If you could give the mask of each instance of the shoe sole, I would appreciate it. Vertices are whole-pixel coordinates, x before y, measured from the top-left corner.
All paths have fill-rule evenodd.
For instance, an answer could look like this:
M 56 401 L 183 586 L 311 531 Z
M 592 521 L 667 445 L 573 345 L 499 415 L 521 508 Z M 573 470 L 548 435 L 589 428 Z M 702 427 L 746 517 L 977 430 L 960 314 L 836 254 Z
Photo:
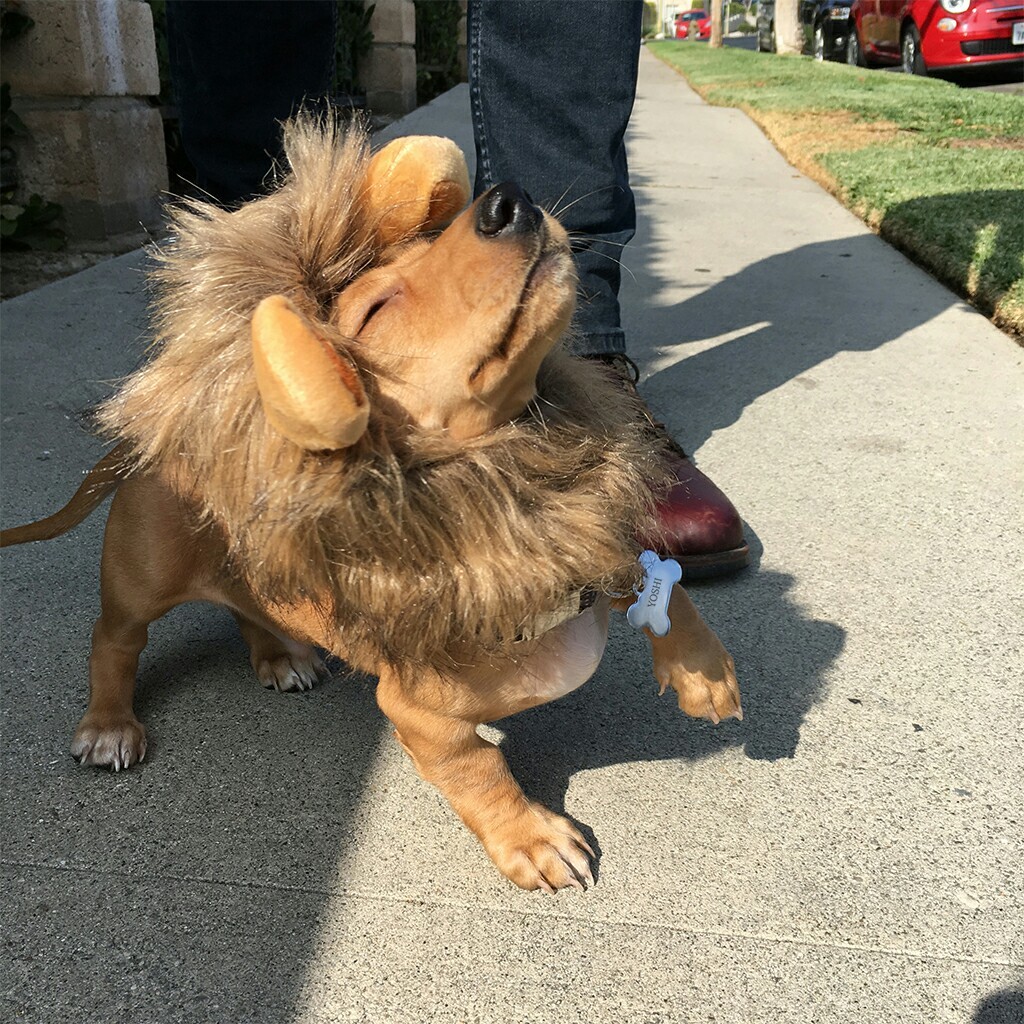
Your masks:
M 739 571 L 749 565 L 750 555 L 748 543 L 728 550 L 697 555 L 668 555 L 679 564 L 682 570 L 682 581 L 689 581 L 713 578 L 732 574 Z

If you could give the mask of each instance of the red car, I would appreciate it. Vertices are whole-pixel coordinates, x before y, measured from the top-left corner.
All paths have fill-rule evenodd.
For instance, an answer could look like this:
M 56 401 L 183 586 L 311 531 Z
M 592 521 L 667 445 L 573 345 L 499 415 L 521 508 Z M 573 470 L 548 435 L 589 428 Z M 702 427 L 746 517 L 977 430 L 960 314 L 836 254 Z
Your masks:
M 846 56 L 848 63 L 862 66 L 902 64 L 906 73 L 924 75 L 932 71 L 959 69 L 970 66 L 1019 61 L 1024 69 L 1024 0 L 853 0 Z
M 693 38 L 705 39 L 710 37 L 711 29 L 711 18 L 707 11 L 700 9 L 683 12 L 676 15 L 674 23 L 675 37 L 679 39 L 688 38 L 692 32 Z

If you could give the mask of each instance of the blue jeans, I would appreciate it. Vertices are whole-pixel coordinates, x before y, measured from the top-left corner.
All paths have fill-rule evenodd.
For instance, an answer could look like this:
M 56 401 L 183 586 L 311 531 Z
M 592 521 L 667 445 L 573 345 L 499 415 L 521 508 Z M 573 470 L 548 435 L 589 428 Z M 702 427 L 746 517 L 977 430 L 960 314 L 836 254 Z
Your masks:
M 580 281 L 580 302 L 575 321 L 581 354 L 624 352 L 626 342 L 620 325 L 618 297 L 621 253 L 635 231 L 635 206 L 629 183 L 623 138 L 634 100 L 641 33 L 642 3 L 638 0 L 596 0 L 592 2 L 562 2 L 558 0 L 470 0 L 468 11 L 469 72 L 473 123 L 477 154 L 476 195 L 505 180 L 516 180 L 538 204 L 556 213 L 572 235 Z
M 642 16 L 642 0 L 470 0 L 468 34 L 472 116 L 477 152 L 476 194 L 506 180 L 516 180 L 539 204 L 556 213 L 572 234 L 580 281 L 580 303 L 576 321 L 579 350 L 585 354 L 623 352 L 625 347 L 618 306 L 621 251 L 635 231 L 635 208 L 629 184 L 623 138 L 634 100 Z M 196 171 L 196 184 L 217 201 L 229 205 L 261 192 L 273 156 L 279 155 L 278 124 L 299 106 L 328 94 L 333 73 L 335 0 L 235 0 L 172 0 L 167 6 L 171 66 L 185 150 Z

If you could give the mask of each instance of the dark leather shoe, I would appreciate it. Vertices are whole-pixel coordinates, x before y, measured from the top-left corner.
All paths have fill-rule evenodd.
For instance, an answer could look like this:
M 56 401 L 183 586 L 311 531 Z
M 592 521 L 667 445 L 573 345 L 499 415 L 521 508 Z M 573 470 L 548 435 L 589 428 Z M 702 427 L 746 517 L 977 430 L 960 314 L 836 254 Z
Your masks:
M 674 459 L 670 467 L 677 479 L 658 509 L 660 525 L 664 538 L 662 554 L 672 556 L 683 568 L 683 579 L 699 579 L 729 574 L 745 567 L 749 562 L 749 548 L 744 538 L 741 521 L 736 509 L 726 495 L 681 452 L 679 457 Z
M 728 497 L 704 474 L 698 469 L 675 440 L 668 435 L 663 425 L 647 413 L 652 431 L 668 444 L 672 454 L 670 469 L 677 478 L 659 508 L 659 522 L 663 541 L 653 544 L 662 556 L 672 557 L 681 565 L 684 581 L 731 574 L 749 564 L 749 548 L 744 538 L 740 517 Z M 620 377 L 625 385 L 635 392 L 639 374 L 636 365 L 624 355 L 597 357 Z

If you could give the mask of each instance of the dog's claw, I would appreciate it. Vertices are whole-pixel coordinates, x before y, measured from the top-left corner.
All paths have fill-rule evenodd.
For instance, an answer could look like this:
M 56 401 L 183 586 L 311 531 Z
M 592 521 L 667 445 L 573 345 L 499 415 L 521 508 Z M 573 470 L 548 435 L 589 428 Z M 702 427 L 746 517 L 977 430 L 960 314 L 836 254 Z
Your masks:
M 145 729 L 134 717 L 112 718 L 87 713 L 77 727 L 71 746 L 71 755 L 79 765 L 105 766 L 117 773 L 144 759 L 147 747 Z
M 262 687 L 280 692 L 303 692 L 312 688 L 327 675 L 326 667 L 318 655 L 310 648 L 303 652 L 283 653 L 272 659 L 268 658 L 257 662 L 256 671 Z
M 524 889 L 537 889 L 551 893 L 563 888 L 575 888 L 583 891 L 594 882 L 590 859 L 594 854 L 586 840 L 570 822 L 539 804 L 531 803 L 517 816 L 504 824 L 499 833 L 485 838 L 485 844 L 494 861 L 504 875 Z

